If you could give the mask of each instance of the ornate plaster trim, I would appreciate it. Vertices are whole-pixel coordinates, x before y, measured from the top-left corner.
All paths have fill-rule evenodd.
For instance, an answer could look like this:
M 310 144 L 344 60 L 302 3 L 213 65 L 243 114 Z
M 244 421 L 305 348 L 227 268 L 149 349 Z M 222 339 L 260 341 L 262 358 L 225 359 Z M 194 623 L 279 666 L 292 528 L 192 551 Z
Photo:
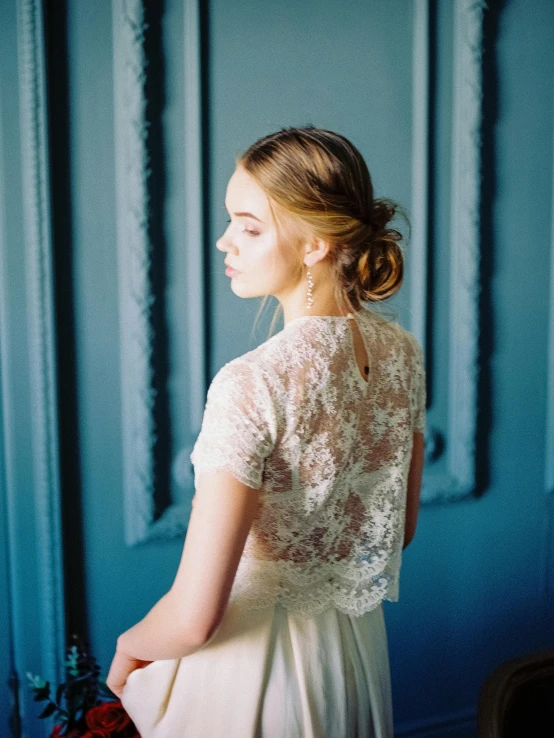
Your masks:
M 410 272 L 411 278 L 411 330 L 423 346 L 425 341 L 427 319 L 426 306 L 428 262 L 429 166 L 430 92 L 430 39 L 429 0 L 414 0 L 413 50 L 412 77 L 413 91 L 412 162 L 412 226 L 410 250 L 411 254 Z
M 151 261 L 149 184 L 150 164 L 146 111 L 145 84 L 148 61 L 146 57 L 144 39 L 145 25 L 143 0 L 113 0 L 114 83 L 116 160 L 117 221 L 121 355 L 125 538 L 129 546 L 146 540 L 170 538 L 184 534 L 187 528 L 194 488 L 192 474 L 184 472 L 186 492 L 190 499 L 187 504 L 170 504 L 155 521 L 155 460 L 157 437 L 155 418 L 156 398 L 155 379 L 152 361 L 154 330 L 151 317 L 151 307 L 156 298 L 150 276 Z M 203 223 L 200 105 L 201 100 L 199 0 L 185 0 L 185 21 L 184 28 L 186 103 L 185 115 L 186 193 L 184 205 L 186 209 L 189 311 L 191 358 L 190 400 L 192 428 L 199 430 L 204 406 L 206 378 L 204 358 L 206 344 L 202 284 Z
M 554 175 L 553 177 L 552 231 L 551 243 L 550 304 L 548 351 L 547 380 L 547 401 L 546 432 L 545 467 L 545 474 L 544 481 L 547 494 L 554 496 Z
M 545 552 L 544 577 L 542 590 L 544 599 L 544 611 L 548 622 L 547 627 L 554 625 L 554 481 L 554 160 L 553 162 L 552 216 L 551 235 L 551 249 L 549 323 L 547 358 L 547 387 L 545 437 L 545 459 L 544 480 L 545 494 L 544 538 Z
M 170 505 L 159 520 L 154 521 L 155 390 L 151 360 L 153 332 L 149 309 L 155 298 L 148 275 L 150 261 L 148 185 L 149 164 L 144 89 L 147 61 L 144 50 L 144 9 L 142 0 L 114 0 L 114 42 L 118 232 L 120 281 L 121 363 L 124 444 L 125 536 L 128 544 L 159 537 L 172 537 L 185 532 L 190 505 Z M 455 0 L 455 15 L 452 207 L 451 318 L 449 425 L 446 474 L 425 473 L 421 493 L 422 504 L 457 500 L 472 493 L 475 482 L 475 446 L 477 403 L 477 322 L 479 239 L 482 18 L 485 3 L 472 0 Z M 187 251 L 189 270 L 191 373 L 191 427 L 199 430 L 204 404 L 206 370 L 203 365 L 206 344 L 203 305 L 202 280 L 191 281 L 203 271 L 202 251 L 196 247 L 203 242 L 202 178 L 200 39 L 199 0 L 185 0 L 186 167 Z M 429 132 L 429 0 L 415 0 L 414 34 L 413 233 L 414 268 L 412 294 L 413 333 L 424 343 L 426 322 Z M 429 450 L 438 432 L 430 428 L 426 444 Z M 192 476 L 185 470 L 181 476 L 190 481 Z
M 446 441 L 446 473 L 424 475 L 421 494 L 421 503 L 452 502 L 469 496 L 474 492 L 476 477 L 476 435 L 479 367 L 478 344 L 479 333 L 478 304 L 480 285 L 480 230 L 482 87 L 483 14 L 486 4 L 483 0 L 454 0 L 454 54 L 451 211 L 450 318 L 448 431 Z M 434 430 L 430 429 L 431 442 Z
M 50 201 L 47 113 L 43 8 L 41 0 L 18 0 L 18 34 L 24 231 L 29 337 L 29 366 L 31 387 L 32 427 L 32 455 L 38 556 L 37 569 L 40 592 L 38 598 L 40 611 L 37 616 L 41 626 L 41 645 L 43 669 L 48 678 L 64 680 L 65 637 L 64 590 L 62 550 L 61 509 L 56 372 L 56 344 L 54 310 L 54 291 Z

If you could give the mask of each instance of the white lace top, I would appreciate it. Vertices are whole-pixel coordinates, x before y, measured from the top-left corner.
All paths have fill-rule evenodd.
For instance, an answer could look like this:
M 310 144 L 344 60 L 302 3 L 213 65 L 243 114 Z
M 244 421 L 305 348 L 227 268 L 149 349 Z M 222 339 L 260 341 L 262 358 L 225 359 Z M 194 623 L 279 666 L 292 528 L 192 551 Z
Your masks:
M 416 337 L 395 320 L 388 320 L 374 311 L 364 309 L 354 314 L 369 357 L 368 382 L 362 376 L 356 362 L 352 330 L 347 316 L 302 316 L 289 321 L 284 329 L 254 349 L 225 364 L 214 377 L 208 391 L 201 430 L 190 457 L 197 475 L 201 470 L 227 470 L 246 485 L 260 490 L 261 506 L 247 539 L 229 599 L 244 599 L 256 609 L 277 603 L 307 617 L 331 607 L 356 616 L 375 608 L 384 598 L 396 602 L 404 536 L 407 479 L 411 457 L 414 431 L 425 429 L 426 390 L 423 351 Z

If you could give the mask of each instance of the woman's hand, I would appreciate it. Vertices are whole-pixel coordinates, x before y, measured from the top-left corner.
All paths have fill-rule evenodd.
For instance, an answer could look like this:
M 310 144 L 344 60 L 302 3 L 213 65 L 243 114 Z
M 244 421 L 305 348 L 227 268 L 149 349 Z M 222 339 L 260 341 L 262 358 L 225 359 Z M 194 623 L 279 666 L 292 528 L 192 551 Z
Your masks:
M 117 649 L 113 659 L 106 679 L 106 683 L 110 690 L 120 699 L 122 695 L 124 686 L 129 674 L 134 670 L 145 667 L 153 661 L 146 661 L 134 658 Z

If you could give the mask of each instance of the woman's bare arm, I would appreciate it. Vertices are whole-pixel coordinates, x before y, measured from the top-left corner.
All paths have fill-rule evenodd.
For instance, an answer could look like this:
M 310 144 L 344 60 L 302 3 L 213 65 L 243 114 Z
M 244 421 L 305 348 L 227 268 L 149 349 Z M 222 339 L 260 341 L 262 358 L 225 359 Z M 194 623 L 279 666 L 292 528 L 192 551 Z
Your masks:
M 404 543 L 403 548 L 406 548 L 413 538 L 415 533 L 419 508 L 421 485 L 424 461 L 424 434 L 418 431 L 413 433 L 413 447 L 407 485 L 406 517 Z
M 232 586 L 248 533 L 258 510 L 259 492 L 237 480 L 230 472 L 224 471 L 203 472 L 197 485 L 181 559 L 172 587 L 142 620 L 118 638 L 118 649 L 132 657 L 148 660 L 166 659 L 186 656 L 202 647 L 217 630 L 226 608 Z

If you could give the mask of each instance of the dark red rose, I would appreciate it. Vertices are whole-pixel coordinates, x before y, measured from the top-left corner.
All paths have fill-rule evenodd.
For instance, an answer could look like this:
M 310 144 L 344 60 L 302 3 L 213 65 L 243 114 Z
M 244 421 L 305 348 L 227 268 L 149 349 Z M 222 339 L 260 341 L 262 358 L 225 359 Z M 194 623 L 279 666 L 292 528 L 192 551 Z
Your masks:
M 123 732 L 130 723 L 131 719 L 124 709 L 120 701 L 114 701 L 101 704 L 91 708 L 85 714 L 86 723 L 89 730 L 96 738 L 109 738 L 114 733 Z

